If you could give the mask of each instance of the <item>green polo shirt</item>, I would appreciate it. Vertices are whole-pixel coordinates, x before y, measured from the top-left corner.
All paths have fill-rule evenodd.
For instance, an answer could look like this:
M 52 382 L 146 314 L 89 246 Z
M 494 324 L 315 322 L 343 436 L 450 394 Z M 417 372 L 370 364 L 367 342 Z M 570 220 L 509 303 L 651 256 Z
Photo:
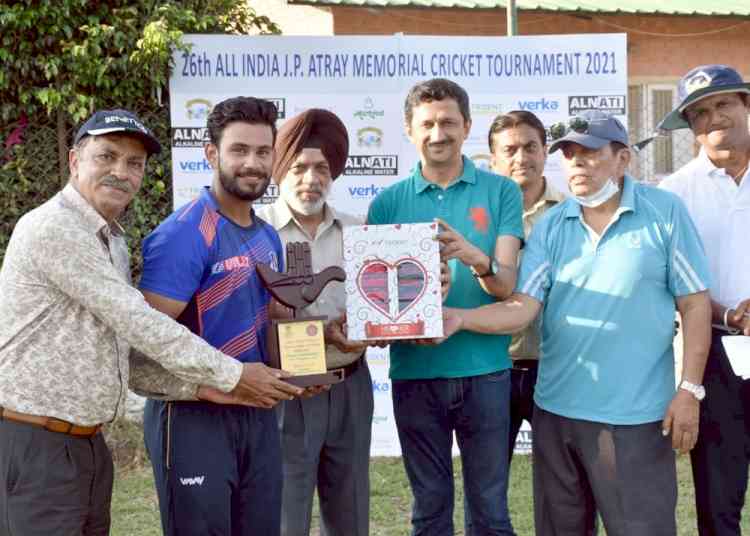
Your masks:
M 410 176 L 383 190 L 371 203 L 367 219 L 368 225 L 429 222 L 438 217 L 445 221 L 486 254 L 493 255 L 498 236 L 510 235 L 523 240 L 522 209 L 522 196 L 519 186 L 511 180 L 476 168 L 469 158 L 463 157 L 463 173 L 444 189 L 426 180 L 421 173 L 421 165 L 417 165 Z M 461 330 L 438 346 L 416 346 L 411 344 L 395 343 L 390 346 L 391 354 L 390 378 L 395 379 L 419 379 L 464 377 L 481 375 L 511 367 L 508 352 L 510 336 L 484 335 Z M 452 284 L 445 306 L 472 308 L 491 303 L 497 300 L 483 290 L 469 268 L 456 259 L 449 260 L 452 274 Z

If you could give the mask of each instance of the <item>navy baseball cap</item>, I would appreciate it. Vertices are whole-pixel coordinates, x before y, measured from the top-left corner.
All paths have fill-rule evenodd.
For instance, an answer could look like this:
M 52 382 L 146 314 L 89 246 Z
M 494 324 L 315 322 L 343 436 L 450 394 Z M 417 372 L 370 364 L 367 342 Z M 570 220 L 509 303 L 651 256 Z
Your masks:
M 565 143 L 571 142 L 579 144 L 590 149 L 597 150 L 611 142 L 619 142 L 626 146 L 629 146 L 628 134 L 625 128 L 617 118 L 610 114 L 595 110 L 591 110 L 570 118 L 567 122 L 553 124 L 549 129 L 550 137 L 554 140 L 549 149 L 550 154 L 556 151 Z
M 149 155 L 158 154 L 161 150 L 161 146 L 159 142 L 152 132 L 140 121 L 136 115 L 129 111 L 121 109 L 115 109 L 111 110 L 101 110 L 94 113 L 78 130 L 73 143 L 77 144 L 80 140 L 89 135 L 94 136 L 112 133 L 129 133 L 138 136 L 142 141 Z
M 689 128 L 689 125 L 683 114 L 686 108 L 691 104 L 705 97 L 722 93 L 750 93 L 750 83 L 745 83 L 737 71 L 729 66 L 717 64 L 699 66 L 688 72 L 680 81 L 678 85 L 678 99 L 680 103 L 676 108 L 667 114 L 657 126 L 658 129 L 667 130 Z

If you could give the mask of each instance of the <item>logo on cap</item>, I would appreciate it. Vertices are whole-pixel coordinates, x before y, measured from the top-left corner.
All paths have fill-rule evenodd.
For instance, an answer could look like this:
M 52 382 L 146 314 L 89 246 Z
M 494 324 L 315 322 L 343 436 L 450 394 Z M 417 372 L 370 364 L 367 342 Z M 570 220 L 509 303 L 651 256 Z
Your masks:
M 687 95 L 704 88 L 710 86 L 712 79 L 712 77 L 703 71 L 700 71 L 687 80 L 684 85 Z

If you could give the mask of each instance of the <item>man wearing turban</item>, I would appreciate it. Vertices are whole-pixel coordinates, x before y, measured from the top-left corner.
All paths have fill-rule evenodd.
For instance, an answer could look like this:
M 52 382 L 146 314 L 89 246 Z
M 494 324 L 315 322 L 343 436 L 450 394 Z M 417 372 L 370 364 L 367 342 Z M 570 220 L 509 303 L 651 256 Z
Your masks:
M 326 356 L 328 369 L 343 369 L 344 380 L 317 396 L 286 401 L 278 406 L 283 458 L 282 536 L 307 536 L 310 532 L 313 497 L 317 485 L 323 532 L 330 536 L 367 536 L 369 529 L 369 456 L 373 410 L 372 380 L 364 355 L 365 344 L 346 340 L 341 318 L 345 310 L 344 283 L 331 282 L 315 302 L 300 312 L 304 316 L 327 316 L 330 320 L 326 328 Z M 313 271 L 318 272 L 330 265 L 343 265 L 342 230 L 344 226 L 362 223 L 358 219 L 335 211 L 326 203 L 333 182 L 344 171 L 349 147 L 347 130 L 336 114 L 320 109 L 310 109 L 288 120 L 279 131 L 275 145 L 276 157 L 272 177 L 279 186 L 280 195 L 276 202 L 259 210 L 258 214 L 276 229 L 285 245 L 290 242 L 306 242 L 310 244 Z

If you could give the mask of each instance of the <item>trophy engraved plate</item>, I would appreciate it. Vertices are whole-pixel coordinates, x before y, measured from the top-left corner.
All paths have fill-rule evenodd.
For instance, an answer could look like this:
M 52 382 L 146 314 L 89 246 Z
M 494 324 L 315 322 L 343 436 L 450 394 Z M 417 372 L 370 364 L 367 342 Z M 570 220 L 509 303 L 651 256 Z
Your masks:
M 286 245 L 286 272 L 276 272 L 270 266 L 262 264 L 257 266 L 258 276 L 274 298 L 292 311 L 292 318 L 283 320 L 271 319 L 268 337 L 268 345 L 270 366 L 290 372 L 293 376 L 283 379 L 298 386 L 323 385 L 337 383 L 343 379 L 342 369 L 327 371 L 325 355 L 324 324 L 326 317 L 299 317 L 299 311 L 314 302 L 328 283 L 332 281 L 345 281 L 345 273 L 341 267 L 329 267 L 316 274 L 312 273 L 312 263 L 309 242 L 293 242 Z

